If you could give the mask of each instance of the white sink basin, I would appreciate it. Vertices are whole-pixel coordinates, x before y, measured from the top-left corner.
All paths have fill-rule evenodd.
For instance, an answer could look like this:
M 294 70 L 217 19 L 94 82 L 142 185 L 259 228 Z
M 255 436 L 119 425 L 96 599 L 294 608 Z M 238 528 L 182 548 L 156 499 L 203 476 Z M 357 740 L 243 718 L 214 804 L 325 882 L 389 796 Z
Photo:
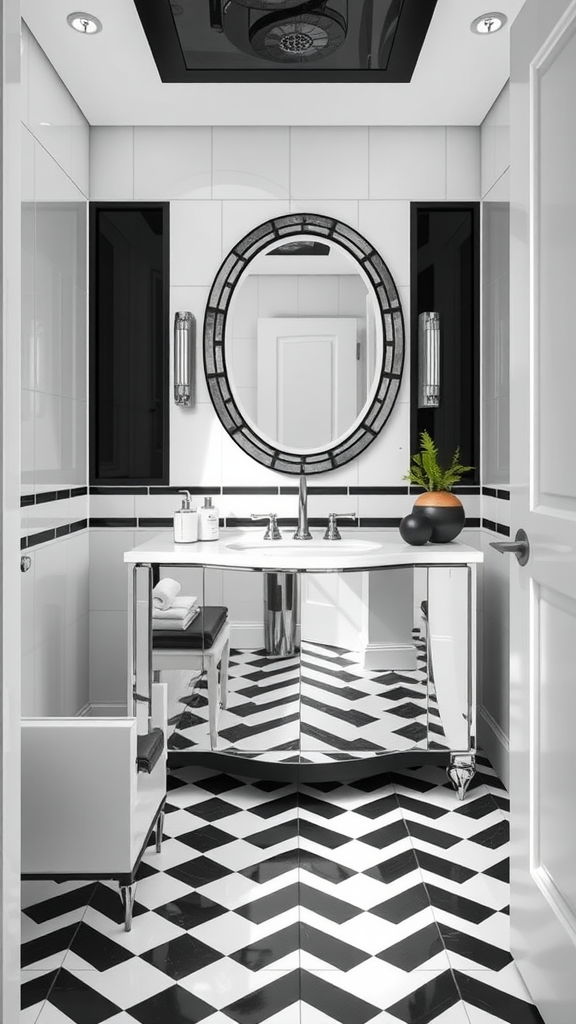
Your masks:
M 333 556 L 366 552 L 379 549 L 382 545 L 376 541 L 346 538 L 339 541 L 324 541 L 320 539 L 314 539 L 306 541 L 296 541 L 291 538 L 284 538 L 280 541 L 265 541 L 260 537 L 248 537 L 229 542 L 225 545 L 228 550 L 235 551 L 256 551 L 276 556 L 280 554 L 298 554 L 302 556 L 323 554 Z

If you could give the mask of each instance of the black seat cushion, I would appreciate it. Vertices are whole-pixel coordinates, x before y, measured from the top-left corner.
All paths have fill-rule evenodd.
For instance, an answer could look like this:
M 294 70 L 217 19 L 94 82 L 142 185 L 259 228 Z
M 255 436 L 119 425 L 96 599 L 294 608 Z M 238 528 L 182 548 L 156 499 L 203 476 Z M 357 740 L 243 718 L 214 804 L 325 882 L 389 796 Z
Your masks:
M 162 753 L 164 746 L 164 732 L 159 728 L 154 728 L 147 734 L 137 736 L 137 770 L 151 773 L 154 767 Z
M 227 618 L 228 610 L 226 606 L 203 606 L 199 613 L 185 630 L 159 630 L 153 631 L 153 649 L 163 649 L 203 650 L 212 647 Z

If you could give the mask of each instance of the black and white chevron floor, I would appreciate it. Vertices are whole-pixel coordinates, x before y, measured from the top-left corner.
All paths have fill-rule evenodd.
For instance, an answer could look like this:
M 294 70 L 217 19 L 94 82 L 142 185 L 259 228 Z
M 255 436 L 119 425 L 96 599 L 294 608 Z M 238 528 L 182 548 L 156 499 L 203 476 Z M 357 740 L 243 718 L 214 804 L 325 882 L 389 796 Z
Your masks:
M 22 1024 L 195 1024 L 455 1024 L 536 1024 L 541 1021 L 508 950 L 508 803 L 505 790 L 483 759 L 466 801 L 459 803 L 442 769 L 430 766 L 384 774 L 363 781 L 299 786 L 229 776 L 195 766 L 172 771 L 162 852 L 150 848 L 140 868 L 132 932 L 123 931 L 121 904 L 114 884 L 34 882 L 24 883 Z
M 416 632 L 414 636 L 418 668 L 408 672 L 370 670 L 363 667 L 358 653 L 308 641 L 302 643 L 301 656 L 279 660 L 269 659 L 263 650 L 231 650 L 229 669 L 227 709 L 220 711 L 218 725 L 218 749 L 258 760 L 285 762 L 320 763 L 343 758 L 364 758 L 392 751 L 420 749 L 446 749 L 445 737 L 438 713 L 433 683 L 428 677 L 424 644 Z M 170 707 L 170 722 L 174 729 L 168 746 L 175 750 L 209 748 L 208 725 L 208 705 L 204 677 L 186 678 L 186 686 L 178 679 L 187 673 L 166 673 L 162 676 L 174 694 Z

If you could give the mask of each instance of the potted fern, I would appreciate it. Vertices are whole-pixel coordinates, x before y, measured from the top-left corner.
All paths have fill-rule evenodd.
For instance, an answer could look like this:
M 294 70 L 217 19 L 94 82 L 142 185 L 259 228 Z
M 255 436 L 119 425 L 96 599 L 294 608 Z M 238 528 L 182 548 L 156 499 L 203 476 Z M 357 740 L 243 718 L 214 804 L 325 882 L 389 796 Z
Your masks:
M 461 502 L 457 496 L 451 493 L 451 489 L 472 466 L 463 465 L 460 460 L 460 449 L 456 447 L 448 468 L 443 468 L 438 461 L 438 449 L 429 433 L 424 430 L 420 435 L 420 451 L 411 457 L 411 464 L 405 477 L 411 484 L 424 488 L 424 493 L 416 498 L 411 516 L 406 517 L 401 526 L 401 534 L 408 543 L 423 543 L 427 540 L 438 543 L 444 543 L 454 539 L 460 532 L 465 522 L 465 513 Z M 408 539 L 417 536 L 425 539 Z

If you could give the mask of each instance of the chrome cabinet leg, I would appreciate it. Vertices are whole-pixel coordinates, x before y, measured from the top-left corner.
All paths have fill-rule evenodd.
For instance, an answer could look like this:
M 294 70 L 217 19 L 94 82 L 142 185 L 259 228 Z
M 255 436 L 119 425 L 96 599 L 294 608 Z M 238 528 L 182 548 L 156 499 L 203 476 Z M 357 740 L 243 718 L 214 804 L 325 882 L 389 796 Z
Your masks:
M 474 754 L 468 755 L 451 755 L 450 766 L 446 769 L 448 777 L 458 794 L 459 800 L 463 800 L 466 794 L 469 785 L 475 773 L 476 760 Z
M 136 888 L 136 882 L 126 886 L 120 885 L 120 894 L 124 910 L 125 920 L 125 931 L 130 931 L 132 924 L 132 917 Z
M 157 853 L 161 852 L 162 839 L 164 821 L 165 815 L 165 811 L 162 809 L 157 817 L 155 833 L 156 843 L 155 848 Z

